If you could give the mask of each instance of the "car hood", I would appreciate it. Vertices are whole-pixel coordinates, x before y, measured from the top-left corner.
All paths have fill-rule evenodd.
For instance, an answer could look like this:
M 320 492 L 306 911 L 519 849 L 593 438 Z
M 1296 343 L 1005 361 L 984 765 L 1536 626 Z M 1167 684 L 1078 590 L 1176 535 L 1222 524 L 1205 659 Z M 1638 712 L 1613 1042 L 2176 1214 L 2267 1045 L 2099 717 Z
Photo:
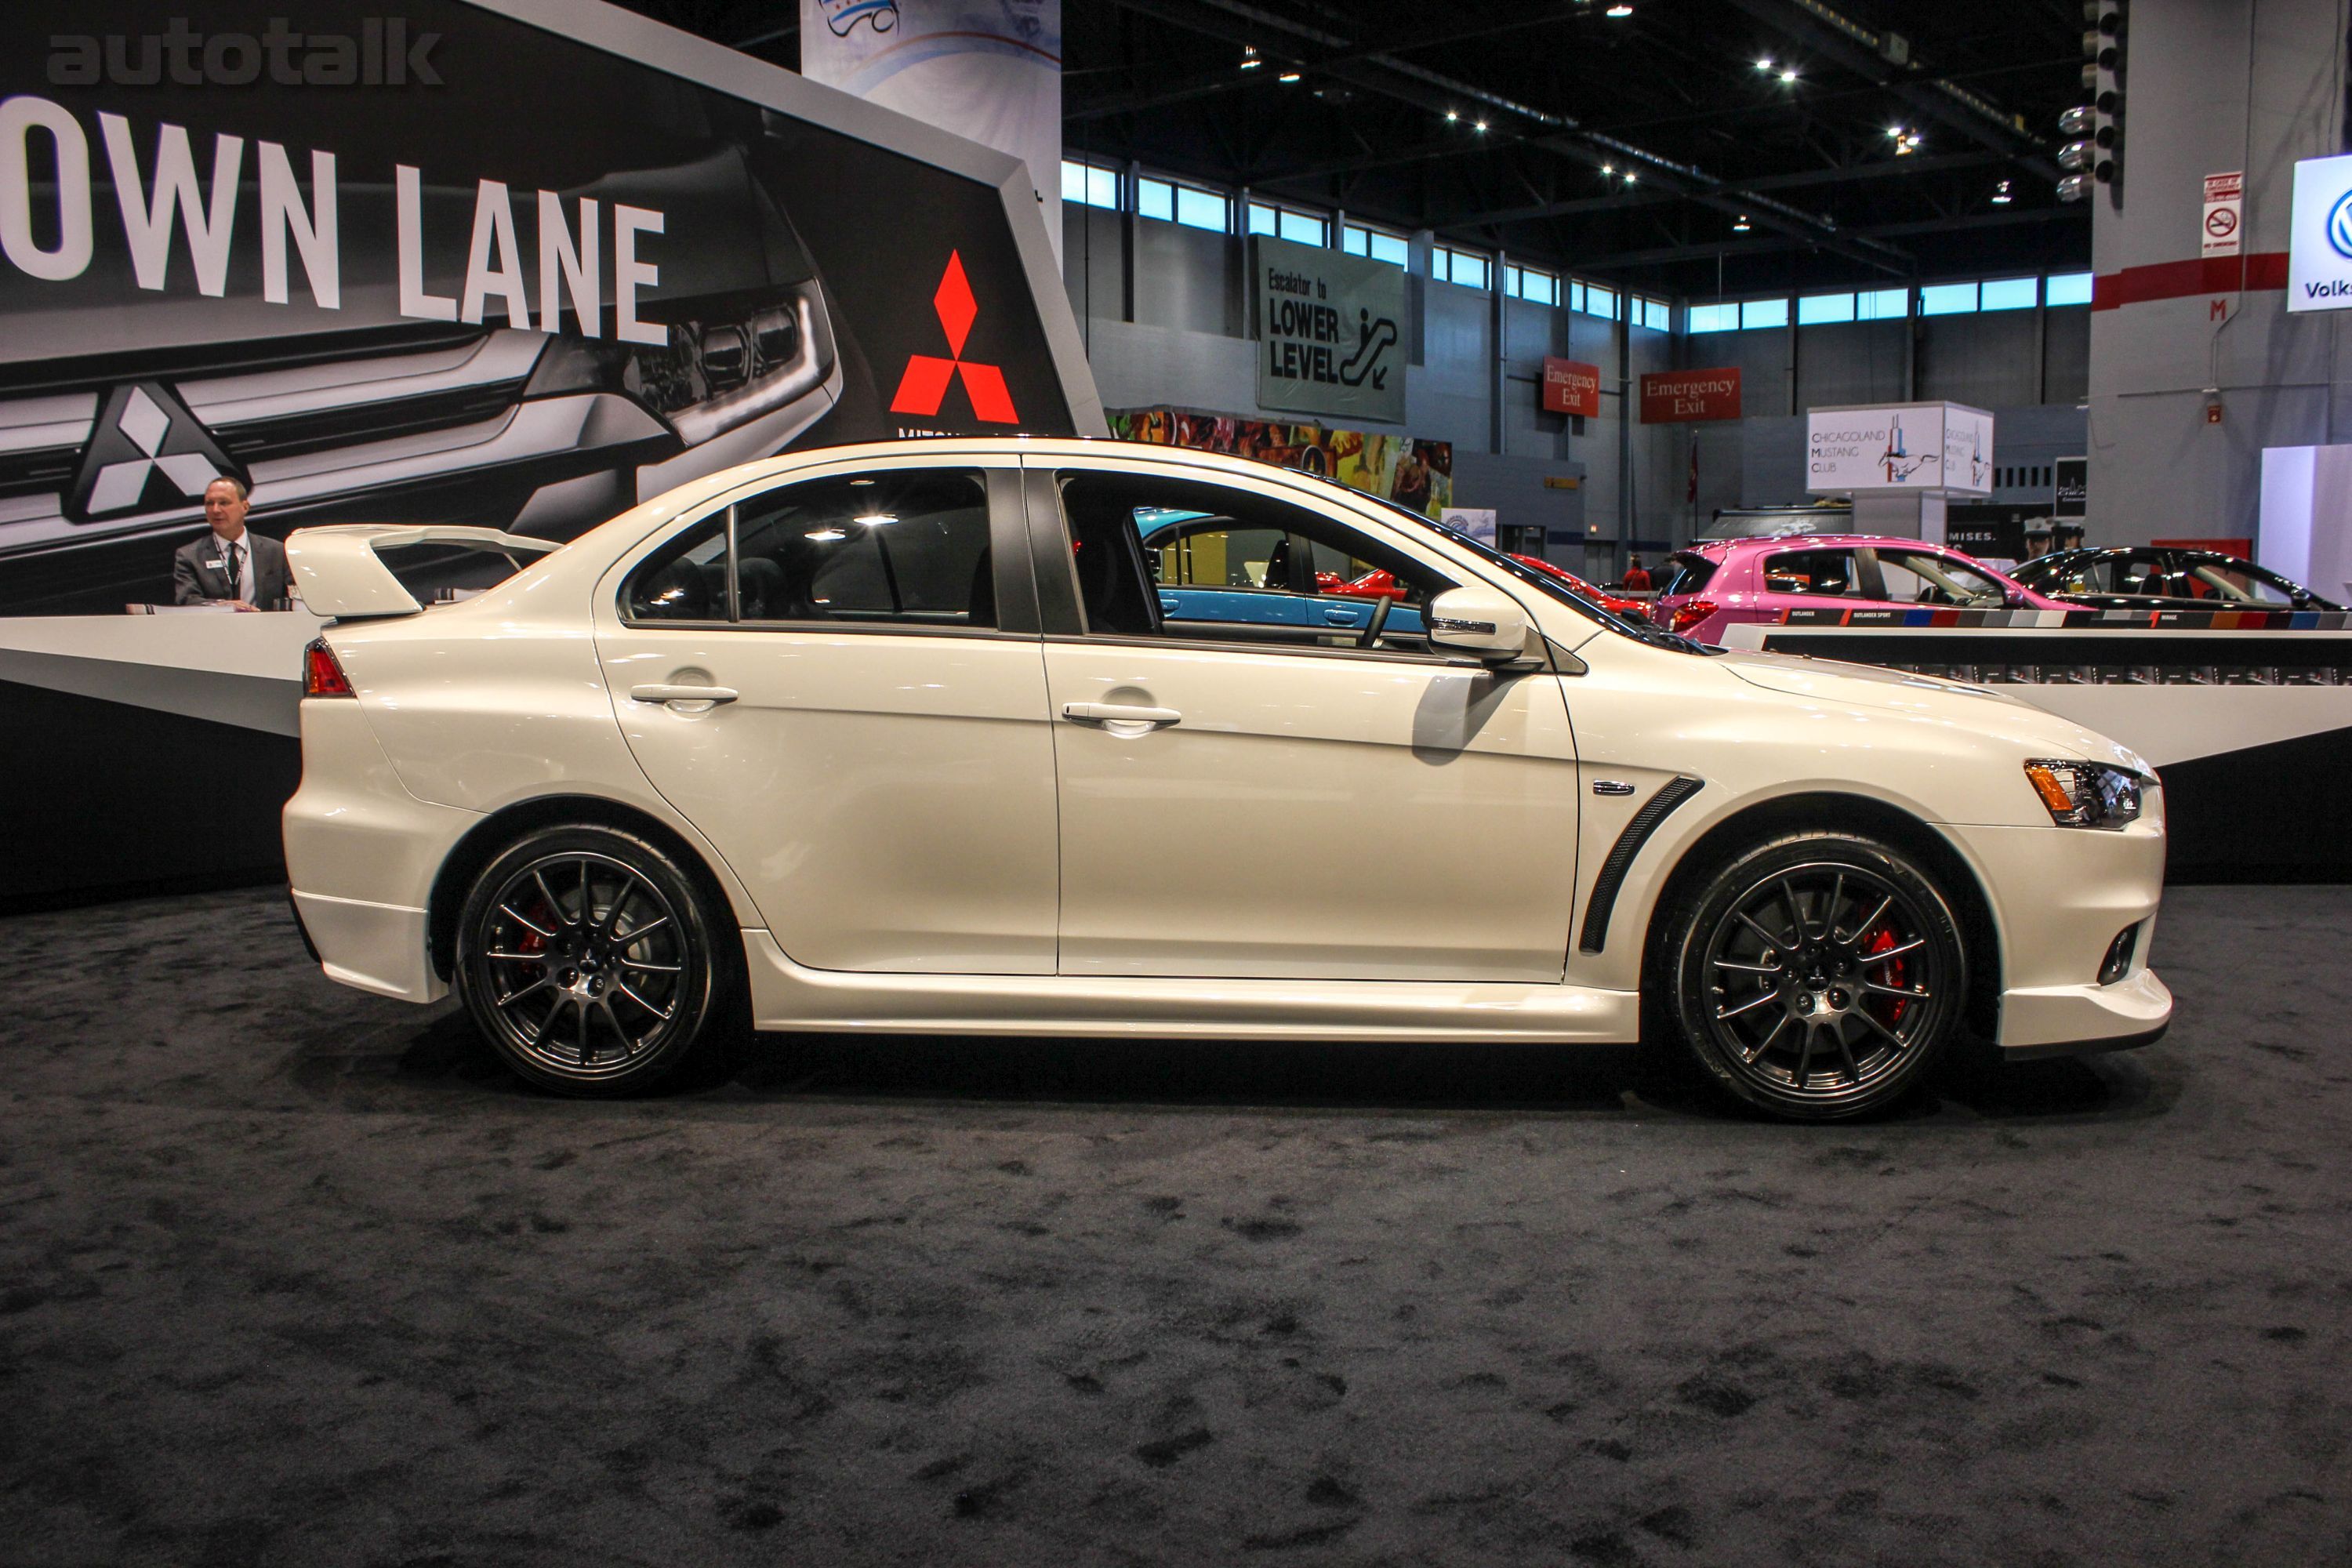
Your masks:
M 2154 769 L 2128 748 L 2077 723 L 2000 690 L 1892 669 L 1810 658 L 1735 650 L 1715 657 L 1717 666 L 1742 681 L 1763 689 L 1837 707 L 1874 709 L 1954 725 L 1972 732 L 2013 742 L 2031 754 L 2111 762 L 2153 777 Z

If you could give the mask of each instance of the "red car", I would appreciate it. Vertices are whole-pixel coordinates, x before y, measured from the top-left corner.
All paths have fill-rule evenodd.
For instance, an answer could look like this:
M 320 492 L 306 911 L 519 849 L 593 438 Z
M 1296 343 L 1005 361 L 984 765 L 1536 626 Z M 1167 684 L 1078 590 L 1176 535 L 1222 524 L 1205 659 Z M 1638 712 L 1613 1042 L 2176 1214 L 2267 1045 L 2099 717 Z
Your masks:
M 1648 619 L 1646 604 L 1616 596 L 1548 562 L 1516 552 L 1509 558 L 1561 581 L 1580 594 L 1598 603 L 1612 613 L 1624 617 Z M 1328 594 L 1359 597 L 1401 599 L 1405 593 L 1391 573 L 1375 569 L 1350 582 L 1327 573 L 1318 573 L 1318 590 Z

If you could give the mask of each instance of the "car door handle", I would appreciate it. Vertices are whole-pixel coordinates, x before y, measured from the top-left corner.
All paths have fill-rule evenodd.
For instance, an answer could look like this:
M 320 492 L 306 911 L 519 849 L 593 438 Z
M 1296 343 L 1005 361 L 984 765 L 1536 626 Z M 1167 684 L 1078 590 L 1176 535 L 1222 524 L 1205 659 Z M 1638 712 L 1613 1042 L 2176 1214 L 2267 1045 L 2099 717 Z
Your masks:
M 737 701 L 740 693 L 733 689 L 715 686 L 649 684 L 633 687 L 628 694 L 633 701 L 653 704 L 668 704 L 692 702 L 720 704 Z
M 1352 609 L 1327 608 L 1324 612 L 1325 623 L 1336 626 L 1352 626 L 1360 624 L 1360 612 Z
M 1181 714 L 1176 710 L 1163 708 L 1115 704 L 1073 702 L 1063 705 L 1063 717 L 1076 722 L 1101 725 L 1115 734 L 1134 735 L 1181 723 Z

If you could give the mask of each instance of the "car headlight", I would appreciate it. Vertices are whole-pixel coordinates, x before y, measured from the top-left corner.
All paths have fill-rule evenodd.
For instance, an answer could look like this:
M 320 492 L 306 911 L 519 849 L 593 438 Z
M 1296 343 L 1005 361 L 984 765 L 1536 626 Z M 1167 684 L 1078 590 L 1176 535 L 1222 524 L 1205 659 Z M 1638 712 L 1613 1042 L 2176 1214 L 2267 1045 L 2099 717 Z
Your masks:
M 2106 764 L 2066 760 L 2032 760 L 2023 763 L 2026 775 L 2058 826 L 2118 830 L 2141 816 L 2143 778 L 2130 770 Z
M 780 303 L 761 310 L 670 321 L 667 345 L 643 347 L 563 336 L 553 339 L 525 390 L 530 397 L 581 391 L 622 390 L 667 420 L 688 447 L 699 444 L 800 399 L 824 384 L 836 357 L 829 322 L 814 282 L 793 286 Z

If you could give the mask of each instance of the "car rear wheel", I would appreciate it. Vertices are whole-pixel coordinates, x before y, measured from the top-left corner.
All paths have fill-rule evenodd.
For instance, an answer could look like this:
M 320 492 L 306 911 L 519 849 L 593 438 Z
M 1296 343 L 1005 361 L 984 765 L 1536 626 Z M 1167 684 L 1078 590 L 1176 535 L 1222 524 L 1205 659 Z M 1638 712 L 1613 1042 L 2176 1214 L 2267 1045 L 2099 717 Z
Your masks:
M 686 871 L 658 847 L 632 834 L 584 824 L 539 829 L 501 853 L 477 877 L 459 921 L 456 987 L 481 1032 L 515 1071 L 537 1085 L 565 1094 L 609 1097 L 644 1091 L 682 1067 L 723 1016 L 735 977 L 718 922 Z
M 1683 905 L 1669 929 L 1672 1004 L 1693 1057 L 1720 1087 L 1753 1106 L 1784 1118 L 1824 1121 L 1860 1115 L 1888 1106 L 1917 1087 L 1962 1024 L 1967 984 L 1964 941 L 1948 901 L 1929 872 L 1893 847 L 1851 835 L 1819 832 L 1788 836 L 1751 849 L 1716 872 Z

